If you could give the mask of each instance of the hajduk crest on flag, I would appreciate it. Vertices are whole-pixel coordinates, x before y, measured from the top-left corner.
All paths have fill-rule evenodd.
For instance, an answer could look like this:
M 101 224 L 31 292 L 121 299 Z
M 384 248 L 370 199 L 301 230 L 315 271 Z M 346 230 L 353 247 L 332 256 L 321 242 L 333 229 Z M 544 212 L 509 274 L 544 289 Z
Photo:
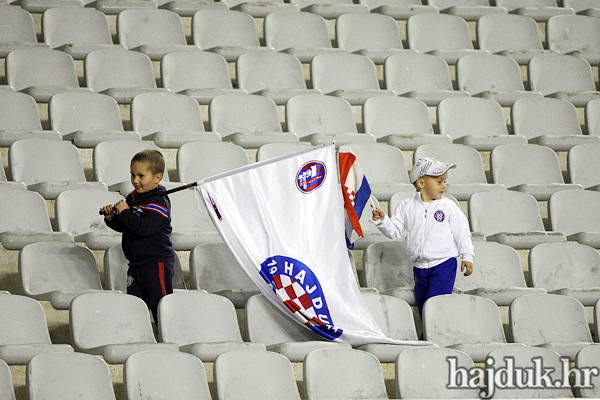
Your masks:
M 312 147 L 299 152 L 251 164 L 198 182 L 197 191 L 220 234 L 243 270 L 266 298 L 291 318 L 326 339 L 347 342 L 354 346 L 370 343 L 391 343 L 425 345 L 432 343 L 421 341 L 399 341 L 386 337 L 376 323 L 365 305 L 353 272 L 345 242 L 345 214 L 341 192 L 334 143 Z

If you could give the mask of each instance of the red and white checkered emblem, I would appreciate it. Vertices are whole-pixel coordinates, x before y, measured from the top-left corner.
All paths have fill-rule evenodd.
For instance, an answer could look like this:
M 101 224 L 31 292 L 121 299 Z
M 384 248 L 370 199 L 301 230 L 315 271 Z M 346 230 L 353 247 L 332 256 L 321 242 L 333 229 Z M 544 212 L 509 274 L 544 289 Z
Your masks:
M 299 283 L 287 275 L 280 274 L 273 276 L 276 292 L 280 298 L 284 299 L 284 304 L 291 312 L 301 316 L 305 320 L 305 324 L 309 326 L 319 325 L 323 326 L 326 324 L 318 318 L 314 310 L 313 305 L 308 295 Z

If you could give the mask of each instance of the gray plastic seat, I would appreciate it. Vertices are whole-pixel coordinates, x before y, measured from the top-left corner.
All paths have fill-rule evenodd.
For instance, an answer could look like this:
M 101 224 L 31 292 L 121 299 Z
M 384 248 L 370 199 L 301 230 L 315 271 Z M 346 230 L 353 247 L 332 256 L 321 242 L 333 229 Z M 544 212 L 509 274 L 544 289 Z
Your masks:
M 27 187 L 24 182 L 16 181 L 8 181 L 3 167 L 0 170 L 0 188 L 12 189 L 19 190 L 25 190 L 28 188 Z M 2 157 L 0 153 L 0 162 L 2 162 Z
M 565 0 L 563 4 L 567 8 L 572 8 L 576 14 L 584 15 L 589 16 L 593 16 L 597 17 L 600 16 L 600 4 L 595 0 Z
M 359 3 L 367 5 L 372 13 L 378 13 L 386 15 L 398 20 L 407 20 L 411 15 L 422 13 L 435 13 L 440 12 L 436 6 L 423 4 L 420 0 L 359 0 Z
M 312 146 L 308 143 L 304 142 L 290 143 L 285 143 L 270 143 L 262 145 L 258 150 L 256 156 L 257 161 L 262 161 L 267 159 L 281 156 L 304 150 Z
M 365 207 L 366 212 L 363 212 L 359 221 L 363 231 L 364 237 L 354 243 L 354 250 L 365 250 L 370 245 L 374 243 L 385 242 L 389 242 L 393 241 L 382 233 L 373 222 L 372 217 L 372 209 L 376 207 L 381 208 L 381 206 L 377 198 L 372 194 Z
M 595 99 L 590 101 L 586 104 L 585 111 L 585 124 L 587 133 L 590 135 L 600 136 L 600 99 Z
M 79 8 L 84 7 L 84 0 L 24 0 L 20 2 L 21 8 L 26 10 L 33 14 L 41 14 L 49 9 L 53 8 L 62 7 L 68 7 Z
M 41 47 L 45 47 L 45 43 L 38 43 L 33 17 L 28 11 L 18 7 L 1 7 L 0 12 L 0 57 L 5 58 L 10 51 L 21 48 Z
M 226 0 L 224 2 L 229 9 L 241 11 L 250 15 L 255 18 L 264 18 L 270 14 L 276 12 L 295 12 L 300 10 L 297 4 L 286 3 L 282 0 Z
M 500 6 L 505 7 L 509 13 L 514 14 L 531 17 L 533 19 L 537 22 L 545 22 L 554 15 L 570 15 L 574 14 L 573 8 L 559 7 L 557 0 L 498 0 L 497 5 Z
M 586 189 L 600 191 L 600 144 L 583 144 L 572 147 L 567 154 L 567 166 L 570 182 L 580 184 Z
M 196 12 L 207 9 L 227 9 L 227 5 L 223 2 L 210 0 L 205 2 L 206 1 L 182 0 L 160 0 L 158 3 L 159 8 L 164 8 L 175 12 L 182 17 L 192 17 Z
M 241 147 L 229 142 L 193 142 L 182 145 L 177 152 L 176 160 L 179 179 L 182 182 L 191 182 L 200 180 L 250 164 L 248 153 Z
M 600 64 L 600 20 L 594 17 L 582 15 L 558 15 L 550 18 L 546 25 L 546 33 L 549 49 L 558 51 L 562 54 L 574 55 L 584 59 L 594 66 Z
M 91 6 L 93 6 L 105 14 L 110 15 L 117 15 L 121 12 L 128 9 L 135 8 L 158 8 L 158 1 L 154 0 L 99 0 L 95 2 L 91 2 Z
M 563 193 L 556 193 L 551 196 L 548 205 L 548 211 L 550 224 L 553 229 L 566 233 L 568 239 L 596 248 L 600 248 L 600 219 L 597 211 L 600 206 L 600 192 L 594 191 L 566 191 Z
M 507 14 L 506 8 L 499 6 L 492 6 L 488 0 L 479 0 L 475 1 L 467 0 L 432 0 L 431 5 L 437 6 L 441 13 L 456 15 L 468 21 L 478 21 L 482 16 L 493 14 Z
M 303 11 L 313 13 L 327 19 L 336 19 L 345 14 L 356 13 L 368 13 L 368 6 L 361 4 L 356 4 L 349 0 L 290 0 L 291 4 L 295 4 Z
M 8 366 L 4 361 L 0 360 L 0 400 L 16 400 L 13 384 L 12 375 L 11 371 Z
M 591 371 L 596 368 L 600 361 L 600 346 L 589 346 L 582 349 L 577 353 L 575 361 L 575 367 L 581 370 L 586 370 Z M 590 375 L 590 379 L 589 383 L 591 383 L 592 387 L 575 387 L 574 391 L 577 397 L 584 398 L 595 398 L 600 396 L 600 379 L 597 374 L 595 377 L 592 372 Z

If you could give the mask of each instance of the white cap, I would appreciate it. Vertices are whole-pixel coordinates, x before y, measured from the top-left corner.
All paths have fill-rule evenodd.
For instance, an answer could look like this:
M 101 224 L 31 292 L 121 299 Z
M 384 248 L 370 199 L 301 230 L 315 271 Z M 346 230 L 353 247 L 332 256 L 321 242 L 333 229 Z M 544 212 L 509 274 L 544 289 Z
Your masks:
M 439 176 L 444 174 L 450 169 L 456 168 L 456 164 L 447 164 L 439 161 L 431 157 L 426 157 L 424 158 L 420 158 L 414 165 L 409 175 L 411 183 L 413 183 L 421 177 L 426 175 L 431 176 Z

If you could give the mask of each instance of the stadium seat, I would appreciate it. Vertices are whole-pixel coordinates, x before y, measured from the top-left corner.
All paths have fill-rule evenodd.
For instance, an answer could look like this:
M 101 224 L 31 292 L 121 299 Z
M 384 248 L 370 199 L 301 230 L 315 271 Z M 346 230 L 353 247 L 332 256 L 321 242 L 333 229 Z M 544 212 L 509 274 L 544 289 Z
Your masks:
M 550 18 L 546 25 L 546 33 L 549 49 L 558 51 L 562 54 L 574 55 L 587 60 L 591 65 L 598 65 L 600 62 L 600 20 L 594 17 L 581 15 L 558 15 Z
M 372 134 L 358 133 L 353 111 L 349 102 L 342 98 L 331 96 L 300 95 L 290 98 L 285 107 L 285 119 L 288 132 L 295 132 L 302 141 L 308 141 L 314 145 L 326 143 L 335 140 L 336 146 L 357 142 L 376 142 Z
M 159 8 L 164 8 L 175 12 L 179 15 L 183 17 L 192 17 L 196 12 L 207 9 L 227 9 L 227 5 L 223 2 L 210 0 L 206 1 L 184 0 L 163 0 L 165 1 L 160 1 Z
M 198 358 L 188 354 L 165 351 L 148 351 L 134 354 L 127 359 L 123 368 L 123 385 L 128 400 L 144 400 L 150 398 L 154 400 L 169 400 L 173 399 L 184 400 L 211 400 L 209 385 L 204 364 Z
M 70 400 L 86 398 L 92 398 L 96 400 L 116 400 L 109 367 L 105 361 L 97 357 L 87 354 L 71 353 L 69 354 L 45 354 L 34 357 L 27 366 L 26 373 L 26 389 L 30 399 L 46 399 L 59 398 L 65 400 Z
M 48 109 L 50 122 L 52 129 L 60 133 L 65 140 L 72 140 L 77 147 L 84 148 L 91 148 L 103 141 L 110 140 L 142 140 L 138 132 L 125 132 L 121 118 L 121 112 L 117 103 L 112 97 L 103 94 L 90 92 L 66 92 L 56 94 L 50 99 Z
M 84 69 L 86 85 L 94 91 L 112 96 L 119 103 L 130 103 L 135 96 L 142 93 L 161 91 L 169 91 L 164 88 L 157 88 L 152 62 L 147 55 L 135 51 L 118 49 L 106 49 L 102 50 L 94 50 L 87 55 L 84 62 Z
M 355 54 L 350 54 L 343 52 L 338 53 L 320 54 L 313 57 L 310 63 L 310 75 L 313 87 L 320 90 L 325 94 L 341 97 L 347 100 L 353 105 L 362 105 L 366 99 L 379 96 L 396 96 L 396 91 L 389 89 L 381 89 L 379 83 L 375 65 L 371 59 L 366 56 Z
M 427 53 L 439 56 L 445 60 L 448 64 L 455 64 L 459 57 L 467 54 L 478 53 L 490 53 L 486 50 L 475 50 L 470 35 L 470 31 L 467 22 L 461 17 L 454 15 L 431 13 L 414 15 L 409 18 L 407 24 L 407 36 L 409 48 L 423 53 Z
M 201 290 L 223 296 L 230 300 L 236 308 L 243 308 L 249 298 L 259 293 L 258 289 L 242 270 L 235 258 L 225 243 L 213 242 L 215 243 L 204 243 L 197 246 L 192 250 L 189 258 L 190 280 L 192 289 Z
M 360 218 L 360 223 L 363 231 L 364 237 L 353 243 L 353 250 L 365 250 L 371 243 L 386 242 L 392 241 L 380 231 L 373 222 L 372 217 L 372 207 L 377 207 L 381 208 L 381 205 L 375 196 L 371 195 Z
M 448 65 L 446 61 L 440 57 L 431 54 L 413 53 L 403 53 L 388 57 L 384 64 L 384 80 L 386 88 L 393 90 L 402 96 L 415 98 L 421 100 L 430 106 L 437 106 L 444 98 L 459 97 L 468 97 L 470 94 L 462 90 L 454 90 L 452 84 Z
M 445 398 L 449 399 L 456 398 L 479 398 L 479 390 L 475 388 L 449 388 L 450 364 L 449 360 L 455 360 L 457 368 L 473 369 L 475 365 L 470 356 L 465 352 L 448 348 L 430 347 L 421 347 L 407 350 L 401 353 L 395 363 L 395 377 L 396 397 L 410 399 Z
M 600 361 L 600 346 L 589 346 L 580 350 L 577 354 L 575 360 L 575 368 L 581 370 L 586 370 L 591 371 L 599 365 Z M 574 387 L 574 391 L 577 397 L 582 398 L 596 398 L 600 396 L 600 379 L 597 373 L 595 376 L 591 372 L 589 383 L 591 383 L 592 387 Z
M 499 6 L 492 6 L 489 0 L 479 0 L 475 1 L 467 0 L 432 0 L 428 3 L 437 7 L 441 13 L 459 16 L 460 17 L 468 21 L 478 21 L 483 16 L 493 14 L 507 14 L 507 10 L 503 7 Z
M 226 142 L 196 142 L 192 143 L 186 143 L 179 148 L 176 159 L 179 181 L 184 182 L 190 182 L 197 181 L 250 164 L 250 162 L 247 152 L 239 146 Z
M 366 352 L 353 349 L 319 349 L 308 354 L 303 364 L 303 385 L 306 398 L 310 400 L 327 399 L 388 399 L 382 367 L 376 357 Z
M 524 87 L 519 64 L 514 60 L 509 57 L 499 55 L 481 54 L 470 54 L 462 57 L 457 61 L 456 70 L 458 87 L 474 96 L 495 100 L 502 106 L 507 107 L 512 106 L 514 102 L 520 99 L 541 98 L 543 94 L 533 91 L 526 91 Z
M 140 134 L 144 140 L 152 139 L 156 145 L 162 148 L 177 148 L 185 143 L 194 141 L 205 142 L 221 141 L 220 136 L 214 132 L 206 132 L 199 104 L 192 97 L 180 94 L 160 92 L 145 93 L 135 96 L 131 104 L 131 120 L 134 130 Z
M 173 294 L 164 297 L 159 304 L 158 315 L 158 334 L 160 342 L 177 344 L 182 352 L 190 353 L 205 362 L 214 362 L 219 355 L 228 351 L 241 349 L 258 350 L 266 350 L 264 344 L 244 342 L 240 332 L 235 308 L 232 302 L 222 296 L 201 291 L 188 291 Z
M 212 98 L 218 95 L 232 93 L 246 94 L 246 91 L 238 88 L 233 88 L 226 60 L 221 56 L 210 52 L 190 51 L 177 51 L 166 54 L 161 61 L 161 77 L 163 86 L 173 92 L 187 95 L 192 97 L 200 104 L 208 104 Z
M 250 342 L 264 344 L 269 351 L 279 353 L 285 356 L 292 362 L 301 362 L 311 351 L 324 348 L 352 348 L 347 342 L 339 342 L 327 341 L 306 327 L 292 319 L 274 305 L 262 293 L 249 298 L 245 307 L 245 317 L 246 331 Z
M 546 289 L 542 287 L 527 287 L 519 254 L 516 250 L 509 246 L 498 243 L 488 242 L 474 242 L 475 252 L 474 270 L 470 276 L 466 277 L 462 273 L 458 272 L 456 277 L 455 288 L 462 293 L 470 294 L 489 298 L 499 306 L 509 306 L 514 298 L 527 294 L 546 293 Z
M 249 93 L 265 96 L 271 99 L 278 105 L 285 105 L 290 98 L 298 95 L 311 94 L 322 94 L 319 90 L 307 88 L 301 63 L 297 58 L 289 54 L 272 51 L 250 51 L 238 56 L 236 63 L 236 75 L 238 86 Z
M 345 14 L 354 13 L 368 13 L 369 9 L 366 5 L 353 3 L 351 0 L 290 0 L 291 3 L 298 6 L 300 10 L 315 14 L 327 19 L 336 19 Z
M 196 46 L 187 45 L 182 19 L 178 14 L 172 11 L 163 9 L 143 8 L 132 8 L 120 12 L 117 18 L 117 30 L 119 41 L 125 48 L 143 53 L 150 57 L 151 60 L 158 61 L 167 53 L 173 51 L 189 49 Z
M 456 144 L 427 144 L 417 148 L 413 154 L 413 160 L 416 161 L 420 158 L 428 157 L 432 157 L 443 162 L 457 165 L 457 168 L 450 172 L 447 187 L 446 193 L 451 194 L 459 200 L 464 201 L 468 200 L 473 193 L 491 190 L 503 190 L 507 188 L 502 184 L 492 183 L 488 183 L 486 177 L 482 159 L 480 153 L 472 147 Z
M 178 345 L 171 343 L 157 343 L 152 330 L 149 310 L 143 300 L 135 296 L 118 293 L 88 293 L 75 298 L 70 306 L 69 322 L 71 341 L 76 351 L 86 353 L 103 356 L 105 361 L 111 364 L 123 364 L 129 355 L 142 351 L 155 350 L 178 351 Z
M 252 17 L 259 18 L 264 18 L 274 12 L 288 12 L 292 11 L 295 12 L 300 10 L 297 4 L 284 3 L 284 0 L 226 0 L 224 2 L 229 9 L 238 10 L 251 15 Z
M 35 100 L 30 96 L 24 93 L 8 91 L 0 91 L 0 146 L 4 147 L 8 147 L 17 140 L 31 138 L 54 139 L 61 139 L 61 136 L 57 131 L 43 130 L 37 104 Z
M 394 212 L 401 202 L 407 198 L 415 196 L 417 190 L 412 190 L 408 191 L 402 191 L 395 193 L 391 197 L 388 202 L 388 215 L 390 215 Z M 460 204 L 456 197 L 450 194 L 445 192 L 442 196 L 454 202 L 456 206 L 460 208 Z
M 113 48 L 125 48 L 120 44 L 113 44 L 109 23 L 108 19 L 105 14 L 98 10 L 86 7 L 55 7 L 45 11 L 42 18 L 42 31 L 45 42 L 50 48 L 63 51 L 69 54 L 76 60 L 83 60 L 88 53 L 94 50 Z
M 584 107 L 589 101 L 600 97 L 600 91 L 597 91 L 590 64 L 584 59 L 575 56 L 565 55 L 540 55 L 532 58 L 528 65 L 528 77 L 532 90 L 539 91 L 546 97 L 551 97 L 566 100 L 572 103 L 577 107 Z
M 18 7 L 0 7 L 0 57 L 5 58 L 10 51 L 21 48 L 41 47 L 45 47 L 45 43 L 38 43 L 33 17 L 28 11 Z
M 79 150 L 73 145 L 64 141 L 41 139 L 27 139 L 14 142 L 9 148 L 9 167 L 13 181 L 24 181 L 29 190 L 37 191 L 46 199 L 55 199 L 60 192 L 79 188 L 84 189 L 98 189 L 107 190 L 103 182 L 90 182 L 86 180 Z
M 516 298 L 509 307 L 509 326 L 512 339 L 516 343 L 546 348 L 558 352 L 561 356 L 569 358 L 571 362 L 575 361 L 575 356 L 577 352 L 593 343 L 587 320 L 586 311 L 581 302 L 572 297 L 553 294 L 532 294 Z
M 13 365 L 26 365 L 35 355 L 47 353 L 73 352 L 73 348 L 67 344 L 52 344 L 47 324 L 46 315 L 42 306 L 38 301 L 24 296 L 1 294 L 0 299 L 0 321 L 2 325 L 0 332 L 0 367 L 5 363 Z M 0 395 L 7 389 L 4 385 L 0 385 Z
M 469 199 L 468 208 L 468 218 L 470 222 L 472 232 L 478 232 L 484 235 L 487 240 L 506 244 L 517 249 L 531 249 L 537 244 L 554 241 L 566 241 L 566 236 L 563 232 L 545 231 L 537 200 L 531 194 L 509 190 L 504 191 L 475 192 Z
M 378 13 L 389 16 L 397 20 L 407 20 L 411 15 L 422 13 L 435 13 L 440 12 L 436 6 L 423 4 L 420 0 L 359 0 L 359 3 L 367 5 L 372 13 Z
M 532 57 L 536 55 L 558 53 L 543 48 L 539 29 L 535 20 L 531 18 L 522 15 L 508 14 L 490 14 L 482 17 L 478 20 L 476 29 L 479 48 L 487 50 L 493 54 L 503 55 L 512 58 L 521 65 L 526 65 Z
M 311 145 L 305 142 L 287 143 L 270 143 L 262 145 L 258 150 L 256 156 L 257 161 L 264 161 L 264 160 L 289 154 L 300 151 L 305 150 L 311 147 Z
M 257 148 L 264 144 L 274 142 L 298 142 L 298 136 L 294 133 L 283 132 L 275 102 L 269 98 L 257 95 L 223 94 L 212 99 L 209 105 L 209 120 L 212 131 L 219 133 L 223 140 L 230 141 L 244 148 Z
M 14 400 L 16 399 L 14 390 L 11 370 L 8 366 L 4 361 L 0 360 L 0 400 Z
M 20 250 L 18 264 L 19 279 L 22 294 L 40 301 L 49 301 L 54 308 L 60 310 L 67 310 L 72 300 L 79 295 L 91 292 L 99 292 L 103 291 L 94 255 L 90 249 L 71 243 L 38 242 L 26 245 Z
M 296 383 L 292 364 L 286 357 L 272 352 L 243 350 L 238 350 L 225 353 L 219 356 L 214 364 L 214 385 L 217 399 L 259 400 L 267 398 L 274 398 L 296 400 L 301 399 Z
M 568 239 L 600 249 L 600 215 L 598 211 L 600 207 L 600 192 L 594 191 L 572 191 L 570 190 L 563 193 L 556 193 L 551 196 L 548 205 L 548 211 L 550 226 L 555 230 L 565 233 Z
M 564 0 L 563 5 L 567 8 L 572 8 L 576 14 L 596 17 L 600 16 L 600 3 L 596 0 Z
M 51 8 L 66 7 L 80 8 L 90 1 L 88 0 L 23 0 L 19 2 L 20 7 L 28 11 L 33 14 L 41 14 Z
M 531 194 L 538 200 L 548 200 L 552 194 L 566 190 L 584 190 L 580 184 L 569 184 L 564 182 L 558 157 L 556 153 L 548 147 L 531 144 L 506 144 L 494 148 L 491 153 L 490 160 L 490 172 L 495 183 L 503 184 L 510 190 L 520 191 Z
M 499 103 L 489 99 L 466 97 L 464 98 L 450 98 L 442 100 L 437 109 L 437 117 L 439 130 L 441 134 L 449 135 L 455 143 L 468 145 L 480 151 L 489 151 L 499 145 L 506 144 L 527 143 L 527 139 L 523 136 L 515 135 L 509 135 L 505 120 L 504 113 Z
M 600 143 L 600 137 L 592 135 L 583 135 L 576 108 L 570 103 L 564 100 L 549 98 L 541 98 L 539 99 L 522 99 L 515 102 L 511 110 L 512 127 L 516 134 L 526 136 L 529 143 L 545 145 L 556 151 L 567 151 L 575 145 L 587 143 Z
M 11 51 L 5 58 L 6 79 L 8 84 L 16 91 L 20 91 L 29 94 L 38 102 L 46 103 L 54 94 L 67 91 L 89 91 L 89 88 L 79 87 L 77 75 L 73 58 L 65 52 L 43 48 L 24 48 Z
M 558 3 L 557 0 L 497 0 L 497 6 L 505 7 L 510 14 L 514 14 L 531 17 L 533 19 L 537 22 L 546 22 L 551 17 L 555 15 L 570 15 L 574 14 L 574 10 L 570 8 L 558 7 Z
M 600 99 L 595 99 L 590 101 L 586 104 L 585 111 L 585 118 L 586 132 L 590 135 L 600 136 Z
M 567 154 L 567 169 L 570 180 L 570 182 L 580 184 L 586 189 L 600 191 L 600 144 L 583 144 L 572 147 Z
M 264 20 L 264 34 L 266 45 L 271 47 L 278 51 L 286 52 L 295 56 L 303 63 L 309 63 L 314 56 L 319 54 L 344 51 L 339 48 L 333 48 L 325 19 L 319 15 L 308 12 L 293 13 L 283 12 L 276 12 L 268 15 Z
M 440 346 L 452 348 L 466 352 L 475 362 L 483 362 L 488 354 L 493 350 L 506 346 L 523 346 L 518 343 L 507 343 L 498 306 L 492 300 L 479 296 L 464 294 L 446 294 L 432 297 L 427 299 L 423 307 L 423 328 L 424 338 Z
M 19 190 L 24 190 L 28 189 L 24 182 L 16 181 L 8 181 L 5 173 L 4 168 L 0 168 L 0 188 L 12 189 Z M 3 163 L 2 159 L 2 155 L 0 153 L 0 163 Z
M 141 0 L 98 0 L 90 4 L 105 14 L 110 15 L 117 15 L 121 12 L 128 9 L 135 8 L 157 8 L 158 4 L 158 1 L 152 0 L 153 1 Z

